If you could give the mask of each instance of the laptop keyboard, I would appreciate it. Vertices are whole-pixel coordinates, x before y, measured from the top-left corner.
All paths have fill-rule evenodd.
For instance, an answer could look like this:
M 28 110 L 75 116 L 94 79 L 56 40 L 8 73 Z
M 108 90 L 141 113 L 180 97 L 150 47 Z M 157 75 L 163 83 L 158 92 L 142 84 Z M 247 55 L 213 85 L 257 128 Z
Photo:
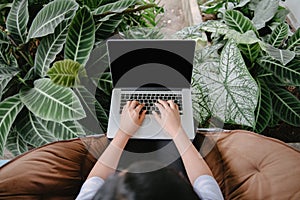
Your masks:
M 146 110 L 146 114 L 151 114 L 153 110 L 159 113 L 159 112 L 158 108 L 153 104 L 156 103 L 158 99 L 165 100 L 163 101 L 173 100 L 178 106 L 180 115 L 182 115 L 182 94 L 172 93 L 153 93 L 149 94 L 145 93 L 135 93 L 133 94 L 121 94 L 121 99 L 120 114 L 122 111 L 123 107 L 126 103 L 128 101 L 136 100 L 142 104 L 144 104 L 145 105 L 143 109 Z

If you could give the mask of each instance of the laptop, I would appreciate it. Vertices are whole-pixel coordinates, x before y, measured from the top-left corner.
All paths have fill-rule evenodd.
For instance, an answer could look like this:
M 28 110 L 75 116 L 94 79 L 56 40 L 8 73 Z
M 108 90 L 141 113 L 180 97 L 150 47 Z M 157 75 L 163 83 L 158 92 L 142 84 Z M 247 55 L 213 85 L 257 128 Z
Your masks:
M 144 104 L 147 111 L 145 119 L 142 125 L 137 132 L 132 138 L 141 139 L 172 139 L 162 128 L 157 122 L 152 114 L 152 110 L 159 111 L 154 104 L 158 99 L 167 100 L 173 100 L 179 107 L 182 126 L 191 140 L 195 135 L 195 131 L 193 119 L 191 91 L 191 83 L 195 45 L 195 41 L 191 40 L 117 40 L 108 40 L 107 43 L 109 61 L 113 87 L 107 133 L 107 138 L 113 138 L 117 132 L 119 127 L 121 113 L 124 106 L 128 100 L 136 100 Z

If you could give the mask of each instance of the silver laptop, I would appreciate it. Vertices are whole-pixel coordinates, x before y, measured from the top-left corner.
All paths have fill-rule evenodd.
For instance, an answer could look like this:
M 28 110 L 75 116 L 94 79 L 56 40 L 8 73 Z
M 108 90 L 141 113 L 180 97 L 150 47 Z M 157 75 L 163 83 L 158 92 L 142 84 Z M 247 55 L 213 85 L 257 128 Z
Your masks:
M 108 138 L 114 138 L 115 135 L 119 128 L 120 116 L 122 109 L 128 100 L 136 100 L 144 104 L 147 111 L 146 117 L 142 125 L 132 138 L 147 139 L 170 139 L 170 137 L 156 121 L 152 114 L 152 110 L 158 111 L 154 104 L 158 99 L 167 100 L 172 100 L 179 105 L 180 114 L 182 125 L 191 140 L 195 135 L 193 119 L 191 92 L 191 81 L 193 66 L 193 62 L 195 47 L 195 41 L 191 40 L 108 40 L 107 43 L 110 67 L 112 78 L 113 86 L 107 135 Z

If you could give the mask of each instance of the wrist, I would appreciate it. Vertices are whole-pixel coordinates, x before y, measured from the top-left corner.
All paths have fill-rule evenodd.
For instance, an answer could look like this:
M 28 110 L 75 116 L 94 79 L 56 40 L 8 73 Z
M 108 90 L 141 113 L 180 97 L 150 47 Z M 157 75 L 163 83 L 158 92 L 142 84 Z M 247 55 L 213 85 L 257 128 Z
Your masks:
M 112 143 L 115 144 L 113 145 L 118 147 L 120 148 L 124 148 L 130 138 L 130 135 L 127 134 L 121 130 L 117 130 L 119 131 L 117 133 L 112 141 Z

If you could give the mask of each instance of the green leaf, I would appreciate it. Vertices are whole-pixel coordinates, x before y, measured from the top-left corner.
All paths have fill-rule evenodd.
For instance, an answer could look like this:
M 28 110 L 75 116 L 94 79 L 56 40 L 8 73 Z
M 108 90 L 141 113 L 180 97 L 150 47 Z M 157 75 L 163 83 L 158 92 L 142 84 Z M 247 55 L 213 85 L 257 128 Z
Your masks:
M 267 22 L 273 18 L 277 11 L 279 4 L 279 0 L 262 0 L 258 2 L 255 9 L 254 10 L 254 16 L 252 20 L 253 23 L 256 28 L 259 29 L 263 28 Z
M 120 13 L 124 11 L 131 6 L 135 5 L 138 1 L 139 0 L 120 0 L 115 2 L 107 4 L 104 5 L 99 7 L 93 11 L 93 15 L 99 15 L 115 13 Z
M 81 66 L 79 63 L 72 60 L 62 60 L 64 61 L 59 61 L 55 62 L 53 66 L 47 73 L 50 78 L 55 84 L 66 87 L 72 87 L 78 84 L 79 82 L 79 73 Z
M 34 82 L 34 88 L 28 89 L 22 88 L 20 92 L 20 96 L 22 101 L 30 111 L 34 113 L 37 116 L 45 120 L 49 120 L 57 122 L 61 122 L 66 121 L 82 119 L 86 116 L 81 104 L 78 98 L 71 89 L 56 85 L 49 79 L 43 78 L 45 79 L 39 79 Z
M 6 67 L 0 67 L 0 99 L 2 98 L 3 90 L 4 92 L 5 88 L 11 79 L 19 72 L 18 68 Z
M 81 124 L 85 126 L 88 130 L 98 134 L 100 130 L 101 132 L 99 133 L 103 133 L 107 131 L 108 116 L 102 106 L 90 92 L 84 87 L 76 87 L 78 88 L 74 88 L 75 93 L 76 93 L 84 107 L 85 111 L 87 114 L 87 118 L 84 119 L 80 121 Z
M 226 24 L 231 28 L 241 33 L 245 33 L 250 30 L 254 31 L 257 36 L 258 36 L 258 34 L 257 30 L 250 20 L 240 12 L 235 10 L 229 10 L 225 12 L 224 19 Z
M 209 97 L 211 102 L 210 104 L 213 115 L 220 117 L 226 123 L 234 123 L 254 127 L 255 123 L 255 119 L 254 112 L 257 104 L 258 92 L 258 86 L 251 76 L 245 64 L 238 48 L 233 40 L 229 40 L 222 51 L 219 66 L 213 65 L 207 65 L 202 68 L 202 82 L 206 84 L 202 87 L 208 88 L 209 93 L 207 94 Z
M 209 21 L 201 23 L 201 24 L 192 29 L 192 33 L 196 33 L 195 32 L 199 34 L 199 29 L 203 31 L 215 33 L 225 35 L 230 30 L 228 26 L 220 21 L 214 20 L 209 20 Z
M 245 55 L 247 59 L 249 59 L 251 63 L 255 63 L 261 51 L 260 45 L 259 43 L 256 43 L 252 44 L 239 44 L 238 46 L 241 51 L 243 54 L 244 55 Z
M 64 20 L 71 18 L 74 14 L 78 7 L 78 5 L 75 1 L 71 0 L 55 0 L 46 5 L 36 16 L 33 21 L 29 30 L 27 38 L 27 42 L 30 38 L 35 38 L 44 36 L 49 34 L 54 33 L 55 29 L 57 26 L 59 24 Z
M 38 47 L 35 59 L 35 65 L 34 63 L 35 72 L 38 76 L 43 77 L 44 77 L 49 69 L 50 65 L 55 59 L 57 54 L 61 52 L 65 43 L 68 29 L 69 25 L 69 21 L 65 21 L 61 23 L 55 28 L 55 29 L 54 33 L 49 35 L 42 39 L 40 44 Z
M 12 36 L 14 42 L 18 44 L 22 44 L 26 42 L 27 27 L 28 19 L 29 21 L 28 5 L 28 1 L 26 0 L 14 0 L 13 4 L 7 17 L 7 21 L 6 24 L 8 31 Z
M 276 48 L 271 45 L 267 44 L 260 43 L 260 47 L 261 46 L 263 50 L 265 50 L 268 54 L 270 56 L 276 60 L 281 62 L 284 65 L 288 64 L 291 60 L 293 60 L 295 56 L 295 52 L 293 52 L 289 50 L 285 50 Z
M 102 21 L 97 27 L 96 34 L 96 36 L 97 42 L 102 41 L 105 39 L 109 38 L 116 30 L 119 25 L 123 20 L 122 16 L 120 15 L 114 15 L 109 18 L 109 20 Z
M 240 33 L 234 30 L 230 30 L 226 33 L 225 38 L 226 39 L 231 38 L 229 39 L 234 39 L 234 41 L 238 44 L 252 44 L 260 42 L 260 39 L 258 39 L 255 33 L 251 30 L 248 31 L 244 33 Z
M 300 51 L 300 28 L 298 28 L 296 32 L 293 34 L 291 38 L 290 37 L 287 43 L 287 49 L 293 51 L 297 52 L 298 54 Z
M 102 90 L 105 94 L 110 95 L 111 95 L 112 89 L 112 82 L 111 73 L 109 72 L 105 72 L 101 74 L 98 84 L 98 89 Z
M 261 57 L 258 62 L 260 65 L 262 67 L 268 71 L 273 73 L 279 80 L 287 85 L 300 85 L 300 69 L 299 67 L 300 61 L 299 59 L 295 59 L 292 61 L 287 65 L 283 65 L 277 61 L 269 57 Z
M 284 23 L 282 23 L 278 25 L 272 33 L 270 37 L 268 42 L 273 46 L 276 48 L 277 48 L 281 47 L 284 41 L 288 36 L 288 32 L 289 28 L 288 24 Z
M 65 48 L 65 59 L 70 59 L 78 62 L 79 63 L 84 65 L 87 61 L 89 57 L 89 55 L 93 47 L 95 40 L 95 26 L 94 22 L 93 17 L 89 9 L 85 6 L 79 10 L 76 14 L 71 23 L 68 33 Z
M 28 151 L 28 147 L 26 142 L 23 139 L 17 130 L 12 130 L 9 135 L 7 139 L 6 148 L 15 156 L 17 156 L 23 153 Z
M 273 105 L 274 113 L 282 120 L 290 125 L 300 127 L 300 100 L 292 94 L 286 90 L 281 88 L 275 87 L 271 89 L 271 92 L 273 101 Z
M 74 138 L 85 135 L 85 131 L 84 131 L 82 126 L 76 121 L 57 122 L 42 120 L 43 119 L 39 119 L 40 123 L 45 126 L 45 128 L 51 132 L 55 137 L 57 139 L 62 140 L 66 140 Z
M 13 96 L 4 100 L 5 101 L 0 102 L 0 155 L 2 155 L 4 150 L 4 148 L 7 142 L 8 135 L 10 131 L 11 127 L 17 116 L 23 107 L 23 105 L 21 101 L 20 100 L 19 95 L 14 95 L 16 96 Z
M 270 120 L 271 120 L 273 111 L 272 108 L 272 101 L 269 87 L 261 80 L 259 78 L 258 82 L 260 90 L 259 97 L 259 99 L 256 111 L 256 117 L 255 132 L 260 133 L 265 130 L 265 129 L 268 125 Z
M 22 118 L 16 125 L 17 130 L 22 137 L 24 141 L 25 141 L 29 144 L 35 147 L 38 147 L 46 144 L 52 142 L 56 141 L 58 140 L 54 137 L 53 133 L 48 130 L 47 129 L 44 124 L 41 123 L 38 117 L 34 116 L 32 113 L 28 112 L 27 111 L 27 115 Z

